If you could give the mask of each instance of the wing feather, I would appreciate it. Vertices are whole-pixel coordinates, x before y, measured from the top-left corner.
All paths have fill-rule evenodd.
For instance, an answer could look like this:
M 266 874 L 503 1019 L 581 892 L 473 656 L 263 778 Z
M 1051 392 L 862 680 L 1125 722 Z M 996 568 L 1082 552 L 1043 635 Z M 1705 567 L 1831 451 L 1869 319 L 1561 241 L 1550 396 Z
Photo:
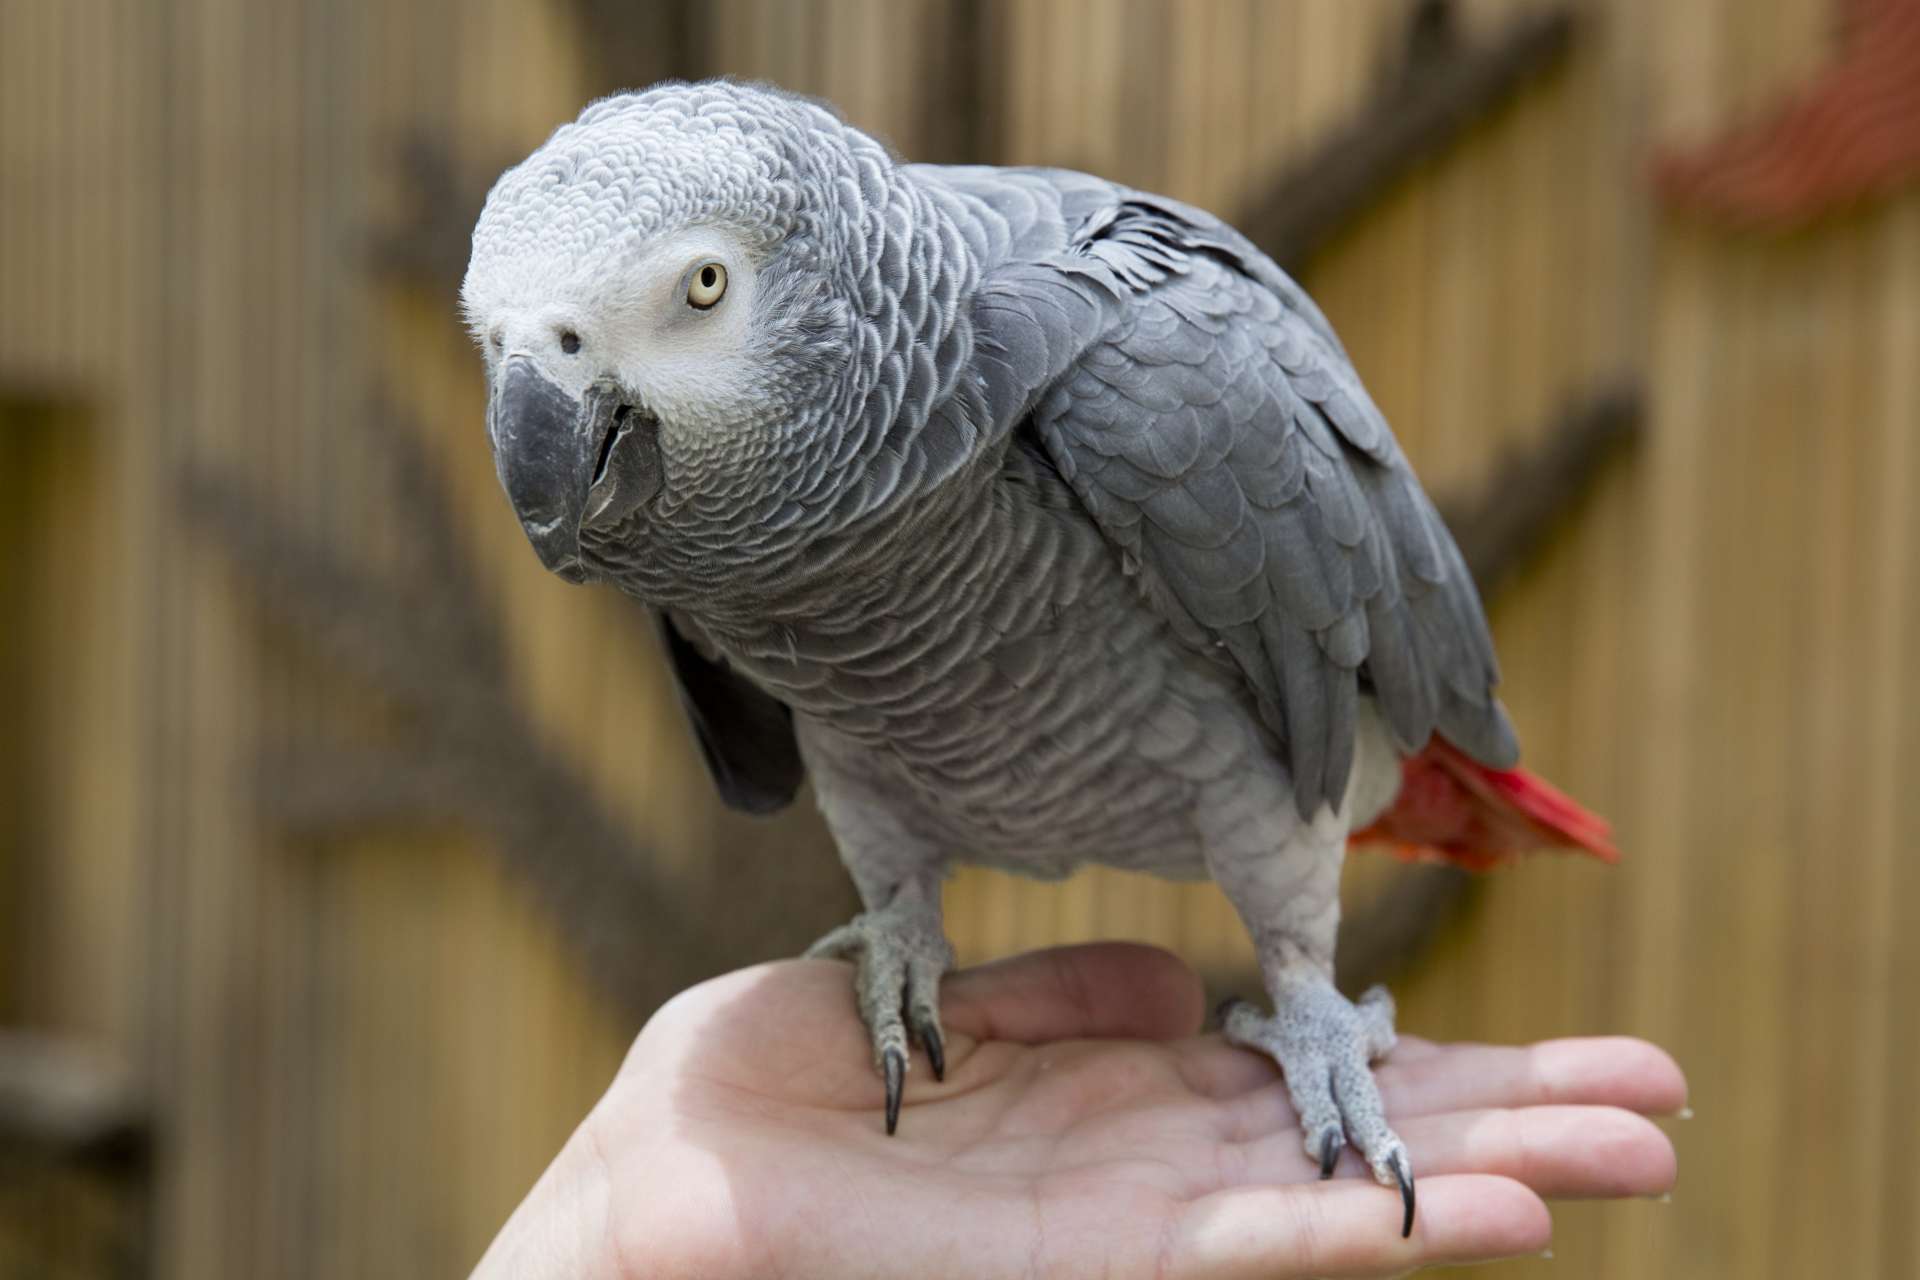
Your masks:
M 1117 551 L 1143 569 L 1144 587 L 1184 634 L 1228 653 L 1285 756 L 1302 813 L 1340 801 L 1351 769 L 1359 694 L 1374 695 L 1401 751 L 1416 753 L 1436 731 L 1482 763 L 1505 767 L 1518 755 L 1511 729 L 1492 691 L 1498 674 L 1483 612 L 1461 557 L 1323 316 L 1293 281 L 1225 224 L 1176 202 L 1111 187 L 1112 200 L 1047 236 L 1029 226 L 1028 239 L 1044 248 L 996 267 L 984 280 L 974 309 L 995 433 L 1027 422 Z M 1032 210 L 1035 175 L 1026 174 L 1018 207 Z M 1075 177 L 1071 198 L 1086 204 L 1085 180 Z
M 702 652 L 665 611 L 656 615 L 663 647 L 704 760 L 721 797 L 730 808 L 753 814 L 769 814 L 789 805 L 806 775 L 788 706 L 730 669 L 723 660 Z

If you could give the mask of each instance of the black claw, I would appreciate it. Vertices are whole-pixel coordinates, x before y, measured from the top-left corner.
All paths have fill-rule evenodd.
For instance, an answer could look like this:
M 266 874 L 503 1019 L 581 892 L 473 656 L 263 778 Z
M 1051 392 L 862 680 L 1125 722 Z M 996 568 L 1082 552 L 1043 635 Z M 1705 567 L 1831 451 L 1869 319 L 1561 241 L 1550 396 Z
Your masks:
M 885 1122 L 887 1135 L 891 1136 L 896 1132 L 901 1104 L 906 1062 L 904 1052 L 889 1047 L 884 1053 L 885 1101 Z
M 917 1029 L 928 1056 L 934 1077 L 937 1082 L 944 1081 L 945 1070 L 944 1047 L 939 1031 L 931 1022 L 925 1022 Z
M 1336 1130 L 1328 1133 L 1323 1140 L 1320 1155 L 1320 1180 L 1331 1179 L 1340 1151 L 1345 1145 L 1344 1136 Z
M 1410 1237 L 1415 1215 L 1415 1197 L 1414 1182 L 1403 1157 L 1396 1156 L 1393 1162 L 1393 1170 L 1400 1187 L 1404 1208 L 1402 1238 Z
M 1216 1007 L 1215 1012 L 1216 1022 L 1223 1026 L 1232 1010 L 1238 1005 L 1245 1002 L 1238 996 L 1229 996 L 1221 1001 Z

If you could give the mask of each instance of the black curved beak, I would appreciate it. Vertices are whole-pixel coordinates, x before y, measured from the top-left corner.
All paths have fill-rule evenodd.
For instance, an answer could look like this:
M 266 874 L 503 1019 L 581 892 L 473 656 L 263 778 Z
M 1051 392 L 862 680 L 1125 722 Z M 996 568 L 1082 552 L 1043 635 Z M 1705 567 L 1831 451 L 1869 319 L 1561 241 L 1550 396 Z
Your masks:
M 656 436 L 649 430 L 644 449 L 629 440 L 640 427 L 654 425 L 609 384 L 596 384 L 578 401 L 546 377 L 529 358 L 518 356 L 508 358 L 489 409 L 488 429 L 499 479 L 542 565 L 570 582 L 584 582 L 588 575 L 580 554 L 582 525 L 612 524 L 623 518 L 657 489 L 660 474 Z

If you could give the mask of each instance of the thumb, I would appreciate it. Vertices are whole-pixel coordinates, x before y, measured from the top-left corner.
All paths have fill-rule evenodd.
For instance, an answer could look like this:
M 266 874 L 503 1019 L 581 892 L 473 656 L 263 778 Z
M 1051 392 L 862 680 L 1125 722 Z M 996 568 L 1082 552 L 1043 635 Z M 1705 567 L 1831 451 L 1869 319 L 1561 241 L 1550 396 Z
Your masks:
M 1075 1038 L 1135 1038 L 1167 1040 L 1197 1033 L 1203 1020 L 1205 1003 L 1201 980 L 1183 961 L 1165 950 L 1141 944 L 1111 942 L 1052 948 L 1027 953 L 949 974 L 942 984 L 942 1019 L 948 1028 L 978 1038 L 1032 1043 Z

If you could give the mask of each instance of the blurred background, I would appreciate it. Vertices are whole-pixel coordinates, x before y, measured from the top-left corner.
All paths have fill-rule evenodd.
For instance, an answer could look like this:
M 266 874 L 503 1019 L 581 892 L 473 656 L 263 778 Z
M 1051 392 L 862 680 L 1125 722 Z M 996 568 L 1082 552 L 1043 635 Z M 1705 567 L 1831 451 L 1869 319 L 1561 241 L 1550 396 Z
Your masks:
M 810 804 L 771 824 L 722 814 L 688 740 L 638 607 L 541 572 L 496 485 L 482 435 L 482 376 L 455 309 L 469 231 L 488 182 L 596 95 L 670 75 L 739 74 L 826 96 L 913 159 L 1065 164 L 1180 196 L 1236 220 L 1305 279 L 1482 569 L 1527 762 L 1617 822 L 1622 865 L 1543 859 L 1474 884 L 1363 857 L 1351 869 L 1352 976 L 1390 973 L 1410 1031 L 1499 1041 L 1617 1030 L 1657 1039 L 1690 1071 L 1698 1117 L 1674 1124 L 1683 1176 L 1672 1202 L 1562 1208 L 1554 1260 L 1504 1264 L 1501 1276 L 1904 1277 L 1920 1274 L 1920 1016 L 1920 791 L 1910 775 L 1920 744 L 1920 188 L 1920 16 L 1911 0 L 1459 0 L 998 0 L 421 0 L 7 0 L 0 4 L 0 1276 L 365 1277 L 463 1274 L 606 1082 L 651 1007 L 699 977 L 798 950 L 855 905 Z M 1046 888 L 968 871 L 948 889 L 948 924 L 966 961 L 1063 940 L 1129 936 L 1177 948 L 1221 987 L 1256 988 L 1242 931 L 1216 890 L 1095 872 Z

